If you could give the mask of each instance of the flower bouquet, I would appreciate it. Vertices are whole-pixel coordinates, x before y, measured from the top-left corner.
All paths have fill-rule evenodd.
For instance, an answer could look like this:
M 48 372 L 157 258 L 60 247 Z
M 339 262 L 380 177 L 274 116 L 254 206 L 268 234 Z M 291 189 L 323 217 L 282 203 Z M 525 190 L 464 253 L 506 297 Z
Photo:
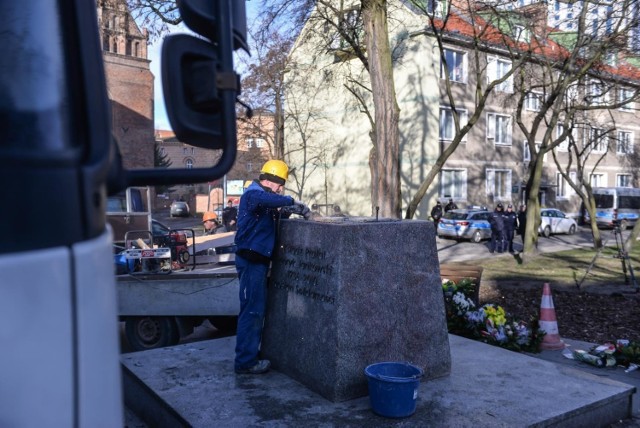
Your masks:
M 446 278 L 443 282 L 443 291 L 444 295 L 448 329 L 450 333 L 482 341 L 486 343 L 516 351 L 540 352 L 540 345 L 545 333 L 539 329 L 537 319 L 531 319 L 528 323 L 522 320 L 517 320 L 500 306 L 489 303 L 477 308 L 472 299 L 475 291 L 475 285 L 470 281 L 463 280 L 456 284 Z

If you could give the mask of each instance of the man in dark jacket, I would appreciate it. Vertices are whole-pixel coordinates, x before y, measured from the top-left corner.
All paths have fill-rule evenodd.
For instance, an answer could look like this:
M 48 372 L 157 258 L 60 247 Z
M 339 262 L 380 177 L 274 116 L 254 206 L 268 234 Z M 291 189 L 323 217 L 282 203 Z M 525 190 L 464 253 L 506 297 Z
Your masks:
M 514 235 L 517 225 L 517 214 L 513 210 L 513 204 L 508 204 L 506 211 L 503 215 L 504 217 L 504 227 L 505 251 L 507 248 L 510 253 L 514 253 L 513 242 Z
M 229 200 L 227 204 L 223 211 L 222 216 L 223 225 L 225 226 L 226 232 L 235 231 L 237 228 L 237 208 L 233 206 L 233 200 Z
M 437 201 L 435 206 L 432 209 L 430 214 L 435 224 L 437 230 L 437 228 L 438 224 L 441 218 L 443 213 L 443 209 L 440 201 Z
M 291 196 L 280 195 L 288 177 L 288 166 L 280 160 L 270 160 L 265 163 L 258 178 L 244 192 L 240 201 L 237 222 L 238 226 L 235 238 L 236 250 L 236 268 L 239 280 L 240 310 L 238 320 L 234 368 L 237 374 L 259 374 L 267 372 L 270 367 L 270 360 L 260 360 L 258 357 L 266 308 L 267 286 L 267 275 L 276 240 L 276 224 L 281 213 L 279 209 L 286 207 L 289 213 L 296 213 L 308 218 L 311 212 L 308 207 L 300 202 L 296 202 Z
M 455 203 L 452 198 L 450 198 L 448 204 L 444 207 L 444 211 L 445 213 L 449 211 L 454 209 L 458 209 L 458 207 Z
M 491 235 L 490 252 L 494 253 L 497 249 L 498 253 L 502 253 L 504 249 L 504 224 L 503 207 L 502 203 L 498 203 L 496 207 L 494 212 L 490 213 L 488 220 L 491 226 Z
M 521 205 L 518 214 L 518 232 L 521 237 L 524 246 L 524 238 L 526 226 L 526 205 L 522 204 L 524 205 Z

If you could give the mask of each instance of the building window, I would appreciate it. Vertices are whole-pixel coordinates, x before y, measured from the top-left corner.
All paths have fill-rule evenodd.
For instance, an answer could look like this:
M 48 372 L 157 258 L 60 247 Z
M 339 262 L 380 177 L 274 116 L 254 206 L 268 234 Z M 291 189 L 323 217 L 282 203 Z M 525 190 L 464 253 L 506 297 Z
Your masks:
M 187 147 L 183 147 L 183 154 L 186 155 L 188 154 L 188 150 Z
M 255 140 L 255 144 L 256 148 L 263 148 L 266 146 L 266 142 L 265 139 L 260 138 L 256 138 Z
M 448 1 L 440 0 L 424 0 L 420 1 L 418 0 L 414 2 L 417 5 L 430 16 L 441 17 L 446 16 L 448 8 Z
M 557 179 L 556 183 L 557 187 L 556 199 L 568 199 L 575 194 L 574 190 L 570 185 L 568 181 L 564 179 L 561 173 L 557 173 Z M 569 175 L 572 182 L 576 183 L 576 172 L 570 172 Z
M 246 144 L 248 149 L 252 148 L 254 143 L 254 139 L 252 138 L 247 138 L 246 140 Z
M 528 142 L 526 139 L 523 143 L 523 161 L 525 162 L 529 162 L 531 159 L 531 155 L 529 147 Z
M 452 109 L 448 107 L 440 107 L 440 126 L 439 133 L 441 141 L 452 141 L 454 138 L 456 133 L 454 119 L 454 114 Z M 457 110 L 459 115 L 460 127 L 464 126 L 467 122 L 467 110 Z M 462 140 L 466 142 L 466 137 Z
M 627 100 L 632 100 L 634 96 L 634 90 L 627 88 L 620 88 L 618 91 L 618 102 L 621 103 Z M 625 111 L 633 111 L 635 108 L 635 104 L 633 101 L 629 101 L 620 108 L 620 110 Z
M 519 42 L 524 42 L 528 43 L 530 40 L 530 32 L 523 26 L 519 25 L 515 25 L 513 30 L 514 40 L 518 41 Z
M 617 131 L 616 153 L 619 154 L 624 155 L 633 153 L 633 142 L 634 136 L 632 132 L 628 131 Z
M 506 201 L 511 200 L 511 170 L 507 169 L 486 169 L 486 191 L 488 196 L 493 195 L 494 201 Z
M 512 145 L 512 134 L 511 117 L 506 115 L 501 115 L 493 113 L 487 113 L 487 125 L 486 129 L 487 135 L 487 140 L 497 145 Z
M 246 164 L 246 168 L 247 172 L 252 172 L 253 170 L 253 163 L 250 161 L 249 160 Z
M 491 56 L 487 57 L 487 58 L 487 84 L 500 79 L 501 79 L 511 71 L 512 62 L 510 61 Z M 513 92 L 513 76 L 511 76 L 503 82 L 495 86 L 496 91 L 511 93 Z
M 607 131 L 603 129 L 599 128 L 591 128 L 590 130 L 588 143 L 590 147 L 592 152 L 597 153 L 606 153 L 608 145 L 608 140 Z
M 441 59 L 441 65 L 440 78 L 445 79 L 447 75 L 451 81 L 465 83 L 467 76 L 466 55 L 462 52 L 449 49 L 444 49 L 443 56 Z
M 632 185 L 633 179 L 632 175 L 628 174 L 618 174 L 616 177 L 616 186 L 619 187 L 633 187 Z
M 570 140 L 570 135 L 568 134 L 559 144 L 557 147 L 557 150 L 563 152 L 568 152 Z M 557 139 L 561 138 L 561 137 L 564 132 L 564 124 L 559 123 L 557 126 L 557 133 L 556 137 Z
M 457 200 L 466 199 L 467 189 L 466 191 L 467 175 L 467 171 L 463 169 L 442 169 L 440 175 L 440 197 L 445 198 L 452 198 Z
M 601 105 L 606 103 L 609 101 L 609 97 L 608 90 L 605 84 L 596 81 L 592 81 L 589 85 L 588 90 L 589 94 L 588 94 L 591 104 L 597 105 Z
M 525 99 L 524 105 L 526 110 L 531 111 L 540 111 L 542 100 L 542 94 L 537 92 L 527 92 Z
M 590 179 L 590 183 L 592 187 L 606 187 L 606 182 L 604 174 L 600 173 L 595 173 L 597 174 L 591 174 Z
M 188 159 L 185 161 L 185 165 L 187 169 L 192 169 L 193 167 L 193 161 L 192 159 Z
M 192 147 L 191 146 L 190 151 L 192 155 L 195 154 L 195 149 L 196 148 Z

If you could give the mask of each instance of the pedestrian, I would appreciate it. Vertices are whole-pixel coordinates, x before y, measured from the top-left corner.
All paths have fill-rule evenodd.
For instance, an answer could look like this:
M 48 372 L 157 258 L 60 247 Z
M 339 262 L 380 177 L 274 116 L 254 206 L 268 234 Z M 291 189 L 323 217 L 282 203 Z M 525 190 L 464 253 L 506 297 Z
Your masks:
M 437 201 L 435 206 L 432 208 L 431 212 L 431 216 L 435 224 L 436 230 L 443 213 L 443 209 L 440 201 Z
M 219 224 L 217 220 L 217 215 L 213 212 L 208 211 L 203 214 L 203 218 L 202 220 L 204 228 L 204 235 L 212 235 L 216 233 Z
M 524 246 L 524 240 L 526 225 L 526 205 L 524 204 L 520 206 L 518 214 L 518 233 L 520 236 Z
M 266 307 L 267 287 L 267 276 L 276 241 L 277 222 L 281 215 L 279 208 L 290 207 L 297 213 L 308 218 L 311 212 L 305 204 L 296 201 L 290 196 L 281 195 L 288 176 L 289 167 L 282 160 L 270 160 L 263 165 L 258 180 L 253 181 L 244 192 L 240 200 L 237 221 L 237 230 L 235 238 L 235 244 L 237 248 L 235 261 L 239 282 L 240 311 L 238 319 L 235 354 L 234 369 L 237 374 L 259 374 L 267 372 L 271 365 L 269 360 L 259 359 L 259 353 Z
M 517 214 L 513 210 L 513 204 L 508 204 L 506 210 L 503 215 L 504 219 L 504 228 L 505 252 L 508 248 L 509 253 L 514 253 L 513 242 L 514 236 L 517 226 Z
M 499 253 L 502 253 L 504 249 L 504 222 L 503 207 L 502 203 L 498 203 L 494 211 L 490 214 L 488 219 L 491 226 L 491 235 L 490 252 L 493 253 L 496 251 Z
M 236 231 L 237 227 L 237 208 L 233 206 L 233 200 L 228 200 L 227 207 L 224 208 L 222 215 L 222 221 L 225 228 L 227 232 Z
M 450 198 L 448 203 L 447 204 L 444 208 L 444 211 L 445 213 L 449 211 L 454 209 L 458 209 L 458 207 L 455 203 L 452 198 Z

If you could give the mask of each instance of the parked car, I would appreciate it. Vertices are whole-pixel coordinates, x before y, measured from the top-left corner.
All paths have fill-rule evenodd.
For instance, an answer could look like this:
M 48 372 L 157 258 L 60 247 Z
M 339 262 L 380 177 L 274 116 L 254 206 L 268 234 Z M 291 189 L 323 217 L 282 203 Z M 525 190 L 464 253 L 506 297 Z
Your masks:
M 438 223 L 437 234 L 440 237 L 458 239 L 467 239 L 475 243 L 479 243 L 483 240 L 491 237 L 491 227 L 488 220 L 490 212 L 484 209 L 456 209 L 447 211 Z
M 538 230 L 538 233 L 545 237 L 549 237 L 552 234 L 558 234 L 565 233 L 570 235 L 575 233 L 577 229 L 577 224 L 575 220 L 569 217 L 567 217 L 565 213 L 557 209 L 551 208 L 543 208 L 541 211 L 541 223 Z
M 189 206 L 187 202 L 181 201 L 173 201 L 170 207 L 170 217 L 188 217 L 190 214 Z

